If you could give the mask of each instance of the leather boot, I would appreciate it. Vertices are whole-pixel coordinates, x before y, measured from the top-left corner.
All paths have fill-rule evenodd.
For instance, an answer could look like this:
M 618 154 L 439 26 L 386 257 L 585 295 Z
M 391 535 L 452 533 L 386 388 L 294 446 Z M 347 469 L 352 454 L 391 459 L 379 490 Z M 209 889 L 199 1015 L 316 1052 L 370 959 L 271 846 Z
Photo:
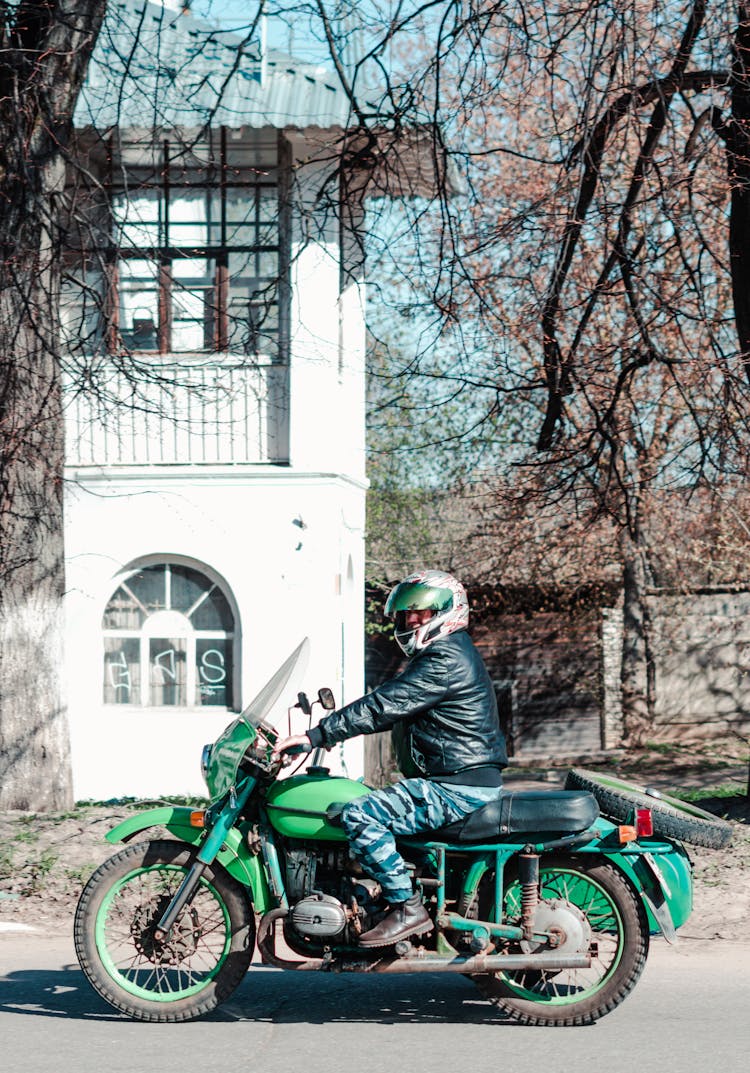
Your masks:
M 419 894 L 415 893 L 404 902 L 394 905 L 388 914 L 373 928 L 361 935 L 359 939 L 359 946 L 365 948 L 387 946 L 416 934 L 421 935 L 432 930 L 432 920 L 423 905 Z

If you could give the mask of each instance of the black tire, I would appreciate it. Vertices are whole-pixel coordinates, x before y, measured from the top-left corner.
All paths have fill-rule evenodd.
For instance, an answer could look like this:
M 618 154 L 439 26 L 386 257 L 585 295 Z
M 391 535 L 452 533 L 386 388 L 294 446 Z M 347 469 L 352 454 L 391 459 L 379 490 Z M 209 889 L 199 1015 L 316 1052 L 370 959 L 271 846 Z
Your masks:
M 691 804 L 611 776 L 578 769 L 570 769 L 565 784 L 566 789 L 587 790 L 595 796 L 605 816 L 622 823 L 630 822 L 634 807 L 650 808 L 653 817 L 654 834 L 692 844 L 712 848 L 722 848 L 730 842 L 733 832 L 731 824 Z
M 628 881 L 610 864 L 578 857 L 542 859 L 540 870 L 540 894 L 552 906 L 573 906 L 585 917 L 596 948 L 590 969 L 566 969 L 556 972 L 533 970 L 477 975 L 473 979 L 483 995 L 506 1012 L 514 1022 L 531 1026 L 579 1026 L 591 1024 L 617 1007 L 634 988 L 645 965 L 649 946 L 649 927 L 642 903 Z M 512 920 L 520 911 L 520 889 L 515 881 L 505 893 L 505 915 Z
M 225 1000 L 241 982 L 250 964 L 255 943 L 255 919 L 245 890 L 216 863 L 204 873 L 194 898 L 178 918 L 167 942 L 159 944 L 152 931 L 195 858 L 195 849 L 180 842 L 163 840 L 130 845 L 103 863 L 92 876 L 81 895 L 75 915 L 74 938 L 79 964 L 94 989 L 111 1005 L 136 1020 L 155 1022 L 182 1022 L 203 1016 Z

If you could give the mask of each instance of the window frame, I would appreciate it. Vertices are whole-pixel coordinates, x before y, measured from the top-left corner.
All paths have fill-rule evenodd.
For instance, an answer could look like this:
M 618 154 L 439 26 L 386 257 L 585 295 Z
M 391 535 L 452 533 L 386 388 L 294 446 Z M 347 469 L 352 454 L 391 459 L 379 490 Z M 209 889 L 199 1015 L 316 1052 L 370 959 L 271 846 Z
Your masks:
M 130 152 L 154 146 L 145 140 L 110 139 L 108 176 L 104 185 L 109 199 L 113 238 L 127 223 L 127 199 L 153 192 L 158 206 L 155 220 L 144 225 L 156 229 L 157 244 L 139 246 L 112 242 L 108 254 L 111 263 L 109 306 L 113 317 L 107 348 L 113 353 L 125 348 L 134 353 L 149 355 L 232 353 L 267 359 L 269 364 L 285 364 L 287 354 L 286 307 L 288 300 L 288 257 L 284 249 L 288 236 L 285 168 L 288 156 L 281 134 L 277 133 L 273 161 L 254 170 L 248 165 L 239 166 L 230 159 L 227 127 L 221 127 L 210 132 L 204 143 L 209 149 L 209 159 L 188 169 L 175 163 L 186 155 L 185 143 L 164 138 L 160 142 L 160 160 L 140 164 L 123 159 Z M 233 254 L 255 258 L 256 271 L 260 257 L 276 256 L 276 275 L 254 276 L 263 286 L 247 295 L 248 326 L 252 326 L 254 308 L 271 312 L 273 341 L 268 354 L 256 346 L 230 348 L 232 304 L 230 258 Z M 155 346 L 139 347 L 127 342 L 120 323 L 123 265 L 138 259 L 153 263 L 156 282 Z M 175 348 L 175 297 L 180 283 L 176 265 L 182 259 L 207 261 L 206 288 L 211 293 L 204 306 L 204 346 Z M 175 242 L 174 229 L 189 225 L 191 221 L 171 221 L 170 208 L 189 191 L 204 193 L 205 219 L 196 222 L 205 229 L 205 244 L 183 245 Z M 228 241 L 233 229 L 249 226 L 257 238 L 272 225 L 275 242 L 236 243 Z M 240 191 L 252 196 L 253 214 L 241 220 L 231 220 L 232 193 Z M 273 225 L 262 219 L 263 193 L 272 191 L 275 210 Z M 272 142 L 245 136 L 242 145 L 246 150 L 268 151 Z M 119 224 L 114 209 L 119 197 L 126 200 Z M 208 241 L 218 229 L 218 242 Z M 177 182 L 176 172 L 184 177 Z
M 198 712 L 207 714 L 238 711 L 239 685 L 239 641 L 238 612 L 226 586 L 204 566 L 180 560 L 160 558 L 127 569 L 117 576 L 105 605 L 101 624 L 102 648 L 102 703 L 106 710 L 157 710 L 161 712 Z M 152 661 L 152 643 L 160 639 L 184 642 L 185 674 L 183 686 L 185 703 L 164 703 L 155 698 Z M 227 703 L 221 704 L 198 704 L 199 671 L 198 666 L 198 651 L 201 641 L 222 641 L 232 660 L 226 672 Z M 108 686 L 116 691 L 118 686 L 111 676 L 111 667 L 117 665 L 108 661 L 107 642 L 111 640 L 133 639 L 138 645 L 138 665 L 137 700 L 119 701 L 107 698 Z M 129 580 L 143 572 L 157 569 L 164 570 L 165 607 L 151 612 L 128 587 Z M 185 613 L 171 608 L 171 581 L 173 568 L 190 570 L 206 583 L 200 595 Z M 194 627 L 189 618 L 215 590 L 220 591 L 232 620 L 232 629 L 203 629 Z M 108 627 L 105 623 L 108 611 L 116 595 L 123 588 L 141 608 L 143 618 L 138 628 Z

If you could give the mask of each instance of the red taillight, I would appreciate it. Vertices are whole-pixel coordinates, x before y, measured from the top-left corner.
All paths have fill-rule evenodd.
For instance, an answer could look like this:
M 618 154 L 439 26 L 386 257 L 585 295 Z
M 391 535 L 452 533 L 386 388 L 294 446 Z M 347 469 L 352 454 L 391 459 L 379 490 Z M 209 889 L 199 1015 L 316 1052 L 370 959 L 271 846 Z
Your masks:
M 651 810 L 647 808 L 636 809 L 635 822 L 637 834 L 639 838 L 652 836 L 654 832 L 653 819 Z

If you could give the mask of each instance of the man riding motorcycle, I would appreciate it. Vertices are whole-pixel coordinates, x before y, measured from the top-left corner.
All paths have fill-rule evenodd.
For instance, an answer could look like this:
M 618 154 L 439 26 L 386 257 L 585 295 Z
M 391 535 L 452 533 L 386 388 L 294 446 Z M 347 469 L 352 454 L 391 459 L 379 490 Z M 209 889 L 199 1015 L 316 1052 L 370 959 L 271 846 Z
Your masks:
M 409 659 L 402 672 L 364 696 L 325 717 L 305 735 L 291 736 L 276 745 L 277 755 L 291 748 L 330 746 L 352 737 L 392 729 L 400 769 L 407 777 L 400 782 L 347 803 L 341 814 L 341 823 L 347 834 L 353 856 L 379 884 L 391 911 L 373 928 L 360 936 L 359 945 L 366 948 L 385 946 L 431 930 L 432 922 L 412 884 L 407 866 L 396 848 L 396 838 L 450 824 L 501 795 L 501 770 L 508 764 L 505 742 L 499 723 L 495 693 L 484 663 L 468 635 L 469 607 L 464 587 L 450 574 L 426 569 L 408 576 L 390 592 L 384 614 L 394 619 L 396 640 Z

